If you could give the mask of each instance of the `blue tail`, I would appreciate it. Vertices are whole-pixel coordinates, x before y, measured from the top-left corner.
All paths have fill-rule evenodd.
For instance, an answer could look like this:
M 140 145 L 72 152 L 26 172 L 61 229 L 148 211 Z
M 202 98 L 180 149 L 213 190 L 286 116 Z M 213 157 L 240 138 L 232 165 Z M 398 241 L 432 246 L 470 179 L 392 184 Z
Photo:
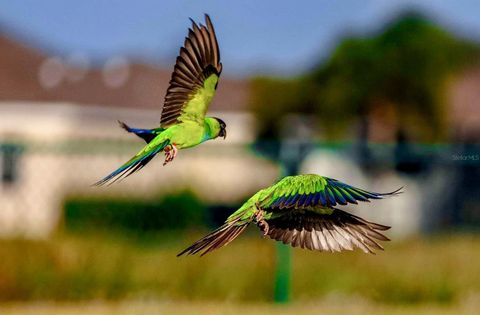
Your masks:
M 130 128 L 126 123 L 119 121 L 118 122 L 121 128 L 125 129 L 127 132 L 136 134 L 139 137 L 145 140 L 146 144 L 152 141 L 158 134 L 165 130 L 165 129 L 162 128 L 148 129 Z
M 129 176 L 135 172 L 143 168 L 156 154 L 160 152 L 168 145 L 169 141 L 167 140 L 161 144 L 156 148 L 150 152 L 144 155 L 136 156 L 131 159 L 124 164 L 116 170 L 102 179 L 97 182 L 92 185 L 94 186 L 101 186 L 107 183 L 112 184 L 118 180 L 125 178 Z

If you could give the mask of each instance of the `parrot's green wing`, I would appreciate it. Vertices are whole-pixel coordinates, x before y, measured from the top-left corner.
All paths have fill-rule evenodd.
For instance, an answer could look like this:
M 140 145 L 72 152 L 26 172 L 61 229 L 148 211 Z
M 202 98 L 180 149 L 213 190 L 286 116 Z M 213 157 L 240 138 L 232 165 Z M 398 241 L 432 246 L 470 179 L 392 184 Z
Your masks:
M 335 251 L 350 250 L 357 247 L 368 253 L 373 253 L 373 249 L 383 249 L 377 241 L 388 241 L 387 237 L 377 231 L 388 230 L 390 227 L 368 221 L 333 207 L 338 204 L 356 203 L 360 201 L 369 201 L 369 199 L 379 199 L 398 194 L 402 188 L 389 193 L 381 193 L 371 192 L 351 186 L 334 179 L 317 175 L 299 175 L 286 177 L 272 186 L 261 190 L 244 203 L 240 208 L 227 218 L 225 224 L 193 244 L 178 255 L 194 254 L 202 251 L 202 255 L 226 245 L 235 239 L 250 223 L 254 222 L 254 215 L 258 209 L 264 211 L 264 218 L 270 227 L 266 234 L 271 238 L 293 246 L 322 251 Z
M 369 199 L 381 199 L 393 195 L 398 194 L 402 188 L 392 192 L 386 193 L 382 193 L 370 192 L 341 182 L 335 179 L 324 177 L 319 175 L 309 174 L 310 175 L 289 176 L 284 178 L 270 188 L 266 189 L 262 196 L 259 196 L 259 203 L 262 208 L 277 209 L 302 208 L 323 206 L 324 207 L 332 207 L 338 204 L 343 205 L 350 203 L 355 204 L 359 201 L 369 201 Z
M 220 52 L 214 29 L 211 21 L 208 15 L 205 15 L 206 25 L 197 25 L 192 19 L 192 28 L 185 39 L 184 45 L 180 50 L 169 85 L 165 98 L 160 123 L 161 127 L 166 128 L 177 123 L 187 121 L 194 121 L 203 125 L 204 118 L 209 105 L 214 95 L 222 68 L 220 61 Z

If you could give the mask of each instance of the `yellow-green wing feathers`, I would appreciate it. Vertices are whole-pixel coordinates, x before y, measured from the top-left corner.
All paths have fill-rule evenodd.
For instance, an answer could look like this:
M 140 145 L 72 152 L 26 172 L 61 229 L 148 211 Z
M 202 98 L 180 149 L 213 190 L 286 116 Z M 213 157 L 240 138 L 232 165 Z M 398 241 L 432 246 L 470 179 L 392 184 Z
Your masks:
M 254 195 L 227 219 L 227 222 L 236 222 L 240 224 L 246 221 L 250 220 L 257 207 L 272 212 L 285 209 L 317 208 L 319 207 L 332 208 L 338 205 L 356 204 L 360 201 L 368 202 L 371 199 L 380 199 L 400 193 L 402 188 L 396 190 L 392 192 L 384 193 L 370 192 L 341 182 L 335 179 L 312 174 L 306 175 L 288 176 L 271 186 L 261 190 Z
M 219 78 L 216 74 L 212 74 L 206 79 L 202 88 L 196 90 L 196 92 L 189 101 L 186 102 L 182 110 L 182 113 L 178 116 L 177 120 L 182 122 L 187 120 L 196 121 L 202 124 L 208 107 L 215 93 L 215 88 Z
M 192 26 L 179 53 L 165 98 L 160 123 L 161 127 L 166 128 L 179 122 L 190 120 L 202 123 L 209 105 L 214 95 L 222 68 L 220 61 L 220 53 L 213 25 L 208 15 L 205 15 L 206 25 L 197 25 L 192 19 Z

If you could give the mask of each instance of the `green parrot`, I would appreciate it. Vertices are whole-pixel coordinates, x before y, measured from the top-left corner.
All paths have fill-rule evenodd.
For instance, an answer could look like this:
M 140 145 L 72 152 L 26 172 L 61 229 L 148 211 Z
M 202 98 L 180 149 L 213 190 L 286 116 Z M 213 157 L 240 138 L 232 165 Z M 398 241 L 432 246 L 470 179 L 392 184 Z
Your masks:
M 218 118 L 205 116 L 216 90 L 223 65 L 220 61 L 220 52 L 213 25 L 209 16 L 205 15 L 206 26 L 197 24 L 191 19 L 192 25 L 185 40 L 184 45 L 180 50 L 164 101 L 159 128 L 149 129 L 131 128 L 123 122 L 119 122 L 121 127 L 127 131 L 135 134 L 146 141 L 147 145 L 134 156 L 115 171 L 94 184 L 99 186 L 128 176 L 142 168 L 160 152 L 165 152 L 165 158 L 164 165 L 172 161 L 176 156 L 179 149 L 189 148 L 218 137 L 226 138 L 226 125 L 224 121 Z
M 213 250 L 227 245 L 243 232 L 250 223 L 256 224 L 265 236 L 292 246 L 321 251 L 333 251 L 352 250 L 357 247 L 367 253 L 374 253 L 374 249 L 384 249 L 377 241 L 390 241 L 387 237 L 379 231 L 386 231 L 391 227 L 371 222 L 336 208 L 335 205 L 357 204 L 358 201 L 368 201 L 372 199 L 380 199 L 401 193 L 401 188 L 389 193 L 379 193 L 371 192 L 351 186 L 334 179 L 312 174 L 285 177 L 275 184 L 258 192 L 243 204 L 239 209 L 229 216 L 224 224 L 192 245 L 181 252 L 177 256 L 202 252 L 202 256 Z

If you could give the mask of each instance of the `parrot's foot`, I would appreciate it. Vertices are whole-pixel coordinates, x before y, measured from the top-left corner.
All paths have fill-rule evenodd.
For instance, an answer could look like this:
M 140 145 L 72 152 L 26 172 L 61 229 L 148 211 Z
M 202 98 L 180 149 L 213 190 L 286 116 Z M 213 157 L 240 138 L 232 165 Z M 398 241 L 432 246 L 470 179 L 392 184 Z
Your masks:
M 269 226 L 267 222 L 264 218 L 264 215 L 265 211 L 261 209 L 260 209 L 258 205 L 256 205 L 257 209 L 255 213 L 253 215 L 253 222 L 259 227 L 262 232 L 264 236 L 267 236 L 269 231 Z
M 269 232 L 269 227 L 268 223 L 264 220 L 262 220 L 257 222 L 257 226 L 259 227 L 262 232 L 264 236 L 267 236 Z
M 172 161 L 176 157 L 178 150 L 175 144 L 170 144 L 172 145 L 169 145 L 164 148 L 165 156 L 165 160 L 163 164 L 164 166 L 168 163 Z

